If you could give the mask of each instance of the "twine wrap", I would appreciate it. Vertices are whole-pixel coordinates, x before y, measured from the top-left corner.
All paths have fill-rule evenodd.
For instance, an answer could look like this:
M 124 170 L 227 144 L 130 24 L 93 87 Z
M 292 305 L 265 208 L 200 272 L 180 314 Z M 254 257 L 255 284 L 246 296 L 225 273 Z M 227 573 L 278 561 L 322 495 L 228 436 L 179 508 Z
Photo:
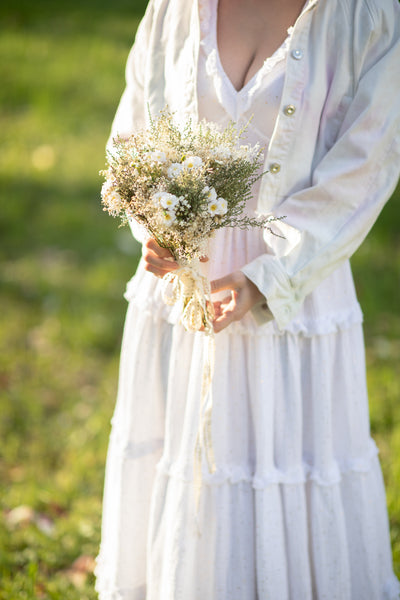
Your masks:
M 192 267 L 184 266 L 177 270 L 167 273 L 163 278 L 163 286 L 162 293 L 163 299 L 168 305 L 172 305 L 179 301 L 183 303 L 183 311 L 181 317 L 181 322 L 187 331 L 196 332 L 203 328 L 205 336 L 205 355 L 203 365 L 199 423 L 194 452 L 194 488 L 197 526 L 199 535 L 201 533 L 198 521 L 199 504 L 202 486 L 202 467 L 203 451 L 209 472 L 214 474 L 216 467 L 212 437 L 212 381 L 214 372 L 215 356 L 215 342 L 213 325 L 214 311 L 211 299 L 211 290 L 209 280 Z

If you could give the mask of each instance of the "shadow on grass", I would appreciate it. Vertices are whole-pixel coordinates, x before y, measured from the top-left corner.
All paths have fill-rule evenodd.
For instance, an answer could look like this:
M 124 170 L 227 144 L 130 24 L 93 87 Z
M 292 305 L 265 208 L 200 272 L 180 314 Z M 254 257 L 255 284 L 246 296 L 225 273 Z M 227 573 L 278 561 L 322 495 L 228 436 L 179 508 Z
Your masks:
M 36 181 L 30 177 L 16 181 L 12 179 L 0 181 L 5 200 L 0 223 L 0 234 L 2 241 L 0 254 L 11 259 L 27 254 L 34 255 L 53 247 L 62 250 L 68 250 L 75 254 L 84 268 L 122 250 L 130 256 L 136 256 L 138 248 L 133 239 L 131 243 L 119 241 L 120 237 L 131 238 L 128 227 L 120 228 L 118 220 L 114 220 L 101 210 L 100 197 L 100 178 L 98 185 L 90 185 L 85 181 L 68 183 L 63 181 Z
M 114 18 L 129 17 L 141 17 L 147 5 L 147 0 L 115 0 L 111 2 L 104 0 L 61 0 L 56 3 L 52 0 L 38 0 L 34 2 L 30 0 L 19 0 L 13 3 L 2 3 L 0 10 L 0 18 L 2 27 L 19 28 L 30 28 L 35 25 L 38 29 L 48 30 L 48 24 L 57 24 L 57 32 L 69 31 L 72 27 L 75 32 L 84 31 L 88 33 L 99 27 L 106 28 Z

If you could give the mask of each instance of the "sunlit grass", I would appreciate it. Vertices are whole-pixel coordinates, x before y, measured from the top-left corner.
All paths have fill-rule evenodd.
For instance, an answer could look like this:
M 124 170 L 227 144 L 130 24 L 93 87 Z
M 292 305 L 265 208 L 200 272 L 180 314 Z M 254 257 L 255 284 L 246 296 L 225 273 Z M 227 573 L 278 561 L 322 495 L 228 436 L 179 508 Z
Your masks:
M 104 146 L 123 83 L 124 64 L 145 2 L 117 0 L 111 4 L 98 0 L 62 3 L 24 1 L 0 7 L 2 34 L 0 38 L 0 121 L 1 139 L 0 166 L 1 206 L 0 223 L 1 295 L 0 328 L 1 451 L 0 474 L 2 484 L 0 526 L 0 600 L 47 598 L 67 600 L 95 599 L 90 560 L 96 555 L 100 536 L 101 498 L 109 425 L 115 399 L 119 352 L 125 308 L 124 285 L 134 272 L 139 250 L 128 232 L 99 210 L 99 170 L 104 166 Z M 400 270 L 399 193 L 386 207 L 374 230 L 353 261 L 356 282 L 365 317 L 372 430 L 380 448 L 387 492 L 396 568 L 400 576 L 400 382 L 398 375 L 400 348 L 399 277 Z

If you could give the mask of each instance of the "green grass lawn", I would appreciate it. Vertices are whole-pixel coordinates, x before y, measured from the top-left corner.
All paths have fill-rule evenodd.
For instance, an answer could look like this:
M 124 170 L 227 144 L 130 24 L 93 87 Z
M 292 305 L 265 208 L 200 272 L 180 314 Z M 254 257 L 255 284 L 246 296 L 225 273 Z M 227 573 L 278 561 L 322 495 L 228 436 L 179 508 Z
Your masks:
M 102 486 L 110 420 L 116 395 L 119 350 L 126 304 L 122 296 L 125 284 L 134 272 L 140 250 L 128 232 L 102 212 L 99 204 L 100 170 L 104 165 L 104 147 L 114 112 L 124 84 L 124 65 L 146 0 L 58 2 L 22 0 L 0 8 L 0 129 L 1 133 L 0 172 L 1 211 L 0 216 L 0 303 L 1 477 L 0 548 L 0 600 L 21 600 L 37 598 L 72 600 L 94 599 L 92 565 L 99 545 Z M 387 493 L 396 568 L 400 576 L 400 385 L 398 376 L 400 348 L 399 284 L 400 280 L 399 193 L 393 197 L 353 262 L 356 282 L 365 317 L 372 431 L 380 448 Z

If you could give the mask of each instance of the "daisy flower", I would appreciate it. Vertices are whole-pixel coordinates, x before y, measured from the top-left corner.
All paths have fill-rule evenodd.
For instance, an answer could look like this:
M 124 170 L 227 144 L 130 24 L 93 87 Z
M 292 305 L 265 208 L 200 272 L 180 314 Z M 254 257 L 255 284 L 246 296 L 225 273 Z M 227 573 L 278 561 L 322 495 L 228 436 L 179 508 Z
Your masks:
M 219 213 L 219 205 L 217 200 L 215 200 L 210 202 L 209 201 L 207 209 L 209 214 L 213 216 L 218 215 Z
M 197 156 L 188 156 L 183 163 L 184 168 L 189 169 L 189 170 L 201 168 L 203 166 L 203 162 L 201 158 Z
M 221 216 L 226 214 L 228 210 L 228 204 L 226 200 L 224 198 L 220 197 L 217 201 L 218 208 L 216 214 L 221 215 Z
M 167 171 L 167 173 L 168 177 L 172 179 L 176 177 L 181 173 L 184 168 L 182 164 L 176 162 L 171 164 Z
M 179 198 L 176 196 L 172 194 L 165 192 L 162 196 L 160 200 L 160 203 L 163 208 L 171 210 L 172 209 L 179 203 Z
M 154 162 L 165 163 L 167 160 L 165 152 L 157 150 L 156 151 L 150 152 L 149 153 L 149 158 Z
M 215 201 L 217 198 L 217 193 L 213 187 L 206 186 L 203 190 L 202 190 L 206 197 L 209 202 Z
M 169 226 L 176 220 L 176 216 L 174 212 L 171 210 L 164 210 L 162 214 L 162 222 L 164 225 Z

